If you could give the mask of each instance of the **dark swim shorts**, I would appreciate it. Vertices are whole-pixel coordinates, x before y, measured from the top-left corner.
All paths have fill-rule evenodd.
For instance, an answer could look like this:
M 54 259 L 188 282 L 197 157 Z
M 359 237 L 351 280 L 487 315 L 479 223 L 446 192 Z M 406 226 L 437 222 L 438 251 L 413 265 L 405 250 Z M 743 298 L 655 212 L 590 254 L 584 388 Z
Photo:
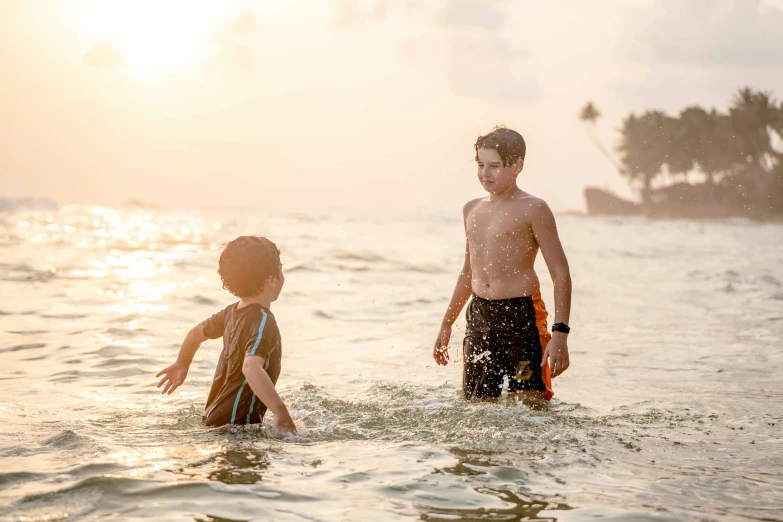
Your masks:
M 537 391 L 545 392 L 547 400 L 552 396 L 548 375 L 548 365 L 541 367 L 544 348 L 551 337 L 546 328 L 546 312 L 539 292 L 535 295 L 499 300 L 488 300 L 474 295 L 466 310 L 467 324 L 463 348 L 464 363 L 463 378 L 463 391 L 466 399 L 499 397 L 502 391 L 504 377 L 508 377 L 508 392 Z

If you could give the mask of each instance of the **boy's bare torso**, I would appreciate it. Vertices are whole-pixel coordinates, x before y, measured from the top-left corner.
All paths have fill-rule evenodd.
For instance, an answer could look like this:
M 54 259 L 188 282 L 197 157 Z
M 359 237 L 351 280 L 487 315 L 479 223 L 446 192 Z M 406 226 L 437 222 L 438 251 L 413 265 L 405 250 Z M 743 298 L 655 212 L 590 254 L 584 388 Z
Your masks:
M 472 201 L 466 206 L 465 224 L 471 270 L 471 281 L 472 291 L 480 297 L 493 300 L 532 295 L 539 291 L 539 281 L 534 269 L 534 264 L 539 248 L 530 224 L 543 201 L 520 190 L 507 200 L 497 201 L 490 201 L 488 197 Z

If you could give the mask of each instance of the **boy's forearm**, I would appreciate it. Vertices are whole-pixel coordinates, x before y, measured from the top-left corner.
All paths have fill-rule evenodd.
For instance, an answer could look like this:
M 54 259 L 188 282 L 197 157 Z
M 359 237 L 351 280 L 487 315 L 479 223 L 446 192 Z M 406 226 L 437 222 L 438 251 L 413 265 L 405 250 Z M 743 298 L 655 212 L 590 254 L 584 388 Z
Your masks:
M 471 279 L 470 275 L 463 271 L 459 275 L 455 289 L 448 307 L 443 319 L 443 323 L 452 326 L 461 312 L 465 304 L 470 297 L 472 289 L 471 286 Z
M 569 324 L 571 303 L 572 284 L 570 274 L 566 273 L 567 274 L 555 276 L 554 285 L 555 309 L 555 318 L 553 323 L 562 323 Z
M 203 335 L 203 330 L 200 330 L 202 325 L 199 325 L 190 330 L 183 341 L 177 356 L 177 361 L 187 366 L 191 364 L 197 350 L 205 339 Z
M 260 363 L 243 364 L 243 372 L 253 392 L 275 415 L 287 410 L 285 405 L 276 390 L 270 378 Z

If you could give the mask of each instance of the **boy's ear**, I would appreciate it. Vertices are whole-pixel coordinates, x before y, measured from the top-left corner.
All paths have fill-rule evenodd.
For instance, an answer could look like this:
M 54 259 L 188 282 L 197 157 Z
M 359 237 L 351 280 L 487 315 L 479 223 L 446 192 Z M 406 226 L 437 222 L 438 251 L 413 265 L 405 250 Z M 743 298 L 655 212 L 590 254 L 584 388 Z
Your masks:
M 523 169 L 524 165 L 524 161 L 523 159 L 519 159 L 514 163 L 514 168 L 515 174 L 519 174 Z

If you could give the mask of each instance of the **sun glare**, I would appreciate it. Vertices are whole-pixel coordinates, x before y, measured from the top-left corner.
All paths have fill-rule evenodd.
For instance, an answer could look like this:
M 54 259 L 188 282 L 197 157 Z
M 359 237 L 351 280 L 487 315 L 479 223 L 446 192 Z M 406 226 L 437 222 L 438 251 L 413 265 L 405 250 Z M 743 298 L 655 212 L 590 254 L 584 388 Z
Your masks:
M 218 27 L 238 11 L 229 8 L 223 3 L 210 4 L 205 2 L 151 1 L 142 0 L 133 2 L 94 2 L 87 5 L 79 17 L 89 40 L 88 45 L 104 42 L 117 52 L 117 61 L 122 63 L 133 76 L 144 79 L 153 79 L 186 73 L 197 68 L 206 59 L 210 39 Z M 222 7 L 216 11 L 215 6 Z

